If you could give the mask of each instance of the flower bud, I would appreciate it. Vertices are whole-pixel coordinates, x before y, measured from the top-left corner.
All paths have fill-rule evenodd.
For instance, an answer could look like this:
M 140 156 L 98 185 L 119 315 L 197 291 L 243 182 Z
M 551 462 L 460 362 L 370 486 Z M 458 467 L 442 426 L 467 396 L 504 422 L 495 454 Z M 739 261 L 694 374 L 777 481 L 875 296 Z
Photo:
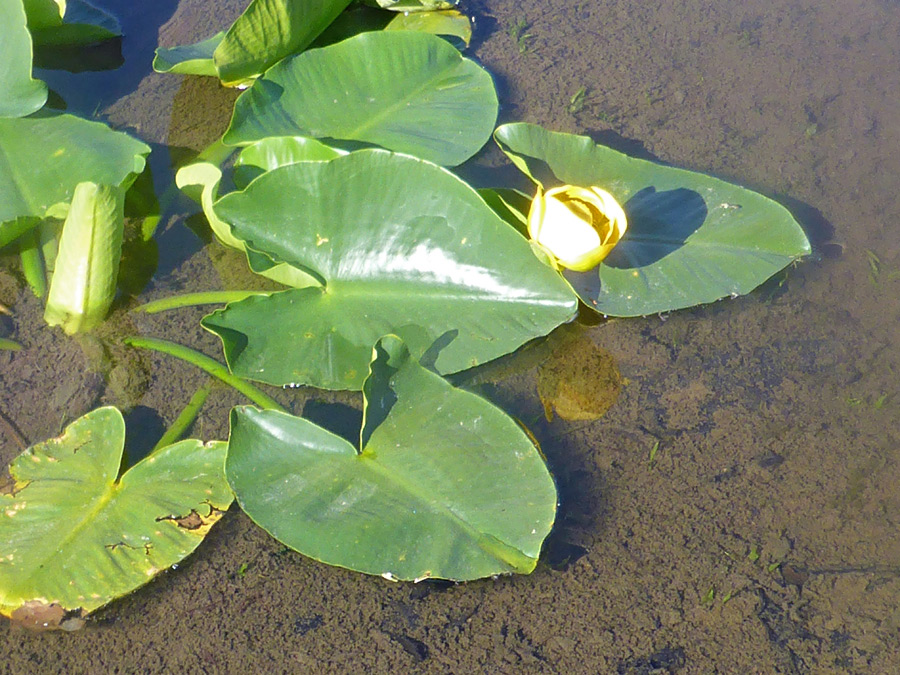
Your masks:
M 584 188 L 566 185 L 538 193 L 533 200 L 528 217 L 528 231 L 531 238 L 554 256 L 560 266 L 577 271 L 585 271 L 597 266 L 620 240 L 627 228 L 626 216 L 622 208 L 609 193 L 597 187 Z

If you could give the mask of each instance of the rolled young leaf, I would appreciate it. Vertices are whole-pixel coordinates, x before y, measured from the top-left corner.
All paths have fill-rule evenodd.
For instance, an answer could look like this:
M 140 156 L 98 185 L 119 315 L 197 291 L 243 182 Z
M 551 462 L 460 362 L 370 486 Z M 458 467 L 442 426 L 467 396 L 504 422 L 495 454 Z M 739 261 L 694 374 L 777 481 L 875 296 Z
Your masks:
M 60 325 L 67 334 L 90 330 L 104 320 L 115 296 L 124 225 L 124 194 L 121 188 L 86 182 L 78 184 L 61 234 L 58 252 L 44 316 L 46 322 L 52 326 Z
M 250 517 L 286 545 L 322 562 L 398 580 L 437 578 L 468 580 L 503 573 L 528 573 L 534 569 L 542 544 L 554 521 L 557 495 L 553 481 L 537 448 L 513 419 L 479 396 L 457 389 L 416 362 L 399 339 L 388 335 L 376 344 L 364 389 L 364 416 L 360 452 L 345 440 L 304 419 L 278 412 L 242 407 L 233 409 L 225 472 L 241 506 Z

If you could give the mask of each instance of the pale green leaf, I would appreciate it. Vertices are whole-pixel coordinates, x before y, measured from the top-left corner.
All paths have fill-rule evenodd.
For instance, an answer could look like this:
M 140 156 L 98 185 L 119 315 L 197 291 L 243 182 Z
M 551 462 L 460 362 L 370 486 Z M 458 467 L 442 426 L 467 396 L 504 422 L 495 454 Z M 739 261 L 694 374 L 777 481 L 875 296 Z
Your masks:
M 104 320 L 115 296 L 117 275 L 120 262 L 124 223 L 124 194 L 121 188 L 86 182 L 77 185 L 61 234 L 44 317 L 50 326 L 60 325 L 68 334 L 90 330 Z
M 60 437 L 35 445 L 17 457 L 10 466 L 11 482 L 0 493 L 0 613 L 24 621 L 55 608 L 80 617 L 139 587 L 192 552 L 233 500 L 223 474 L 225 443 L 187 440 L 158 450 L 117 479 L 124 445 L 124 422 L 117 408 L 100 408 L 73 422 Z
M 240 376 L 280 385 L 299 383 L 334 389 L 359 389 L 365 376 L 373 343 L 386 332 L 402 336 L 417 358 L 431 349 L 439 373 L 457 372 L 500 356 L 572 318 L 578 306 L 573 292 L 555 271 L 537 259 L 527 241 L 494 214 L 474 190 L 445 169 L 413 157 L 370 148 L 325 162 L 300 162 L 263 173 L 243 191 L 230 193 L 214 204 L 215 213 L 247 247 L 299 268 L 321 280 L 321 285 L 242 300 L 204 318 L 203 325 L 222 337 L 229 366 Z

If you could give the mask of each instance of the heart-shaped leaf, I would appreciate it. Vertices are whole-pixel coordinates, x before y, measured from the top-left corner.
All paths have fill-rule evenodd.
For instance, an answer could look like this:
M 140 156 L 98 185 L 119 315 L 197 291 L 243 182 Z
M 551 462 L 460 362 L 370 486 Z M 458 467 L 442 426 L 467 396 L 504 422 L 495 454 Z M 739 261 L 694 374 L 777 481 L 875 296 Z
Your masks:
M 0 485 L 0 613 L 25 620 L 30 616 L 58 612 L 83 615 L 140 586 L 193 551 L 233 499 L 224 476 L 225 443 L 187 440 L 159 449 L 117 479 L 122 458 L 125 427 L 120 411 L 107 406 L 93 411 L 69 425 L 62 436 L 30 447 L 10 464 L 10 478 Z
M 379 341 L 364 390 L 365 402 L 361 453 L 346 441 L 304 419 L 277 412 L 245 407 L 232 410 L 226 473 L 241 506 L 250 517 L 286 545 L 322 562 L 400 580 L 435 578 L 467 580 L 503 573 L 532 571 L 555 516 L 556 489 L 539 452 L 514 420 L 480 397 L 455 388 L 414 361 L 400 339 L 390 336 Z
M 43 82 L 32 78 L 32 39 L 27 27 L 25 10 L 20 0 L 6 0 L 0 4 L 0 25 L 4 26 L 0 32 L 0 110 L 0 117 L 20 117 L 30 114 L 43 106 L 47 98 L 47 87 Z M 0 177 L 4 170 L 0 167 Z
M 628 231 L 610 255 L 594 270 L 581 273 L 566 271 L 566 277 L 587 305 L 606 315 L 631 316 L 663 312 L 748 293 L 771 276 L 810 251 L 809 240 L 786 208 L 766 196 L 707 175 L 635 158 L 595 143 L 586 137 L 549 131 L 535 125 L 520 123 L 500 126 L 495 133 L 496 141 L 517 166 L 537 182 L 548 187 L 561 183 L 586 187 L 595 185 L 611 193 L 623 206 L 628 220 Z
M 327 47 L 308 51 L 278 63 L 237 100 L 232 121 L 223 139 L 227 144 L 242 145 L 270 136 L 306 136 L 359 141 L 418 156 L 436 163 L 451 166 L 463 162 L 480 149 L 489 138 L 497 115 L 498 103 L 491 76 L 473 61 L 466 59 L 446 41 L 426 33 L 402 31 L 364 33 Z
M 446 169 L 412 157 L 370 148 L 325 162 L 304 162 L 281 167 L 256 178 L 244 191 L 230 193 L 215 203 L 215 213 L 247 247 L 319 278 L 322 284 L 239 301 L 204 318 L 203 325 L 221 337 L 229 365 L 236 375 L 279 385 L 302 383 L 329 389 L 360 389 L 368 366 L 372 344 L 383 334 L 394 333 L 403 338 L 417 358 L 430 349 L 440 373 L 456 372 L 503 355 L 573 317 L 578 301 L 560 275 L 537 258 L 526 240 L 497 217 L 474 190 Z
M 122 132 L 114 131 L 104 124 L 68 115 L 43 115 L 20 119 L 0 119 L 0 203 L 0 247 L 21 235 L 23 222 L 32 226 L 40 219 L 51 216 L 64 219 L 77 183 L 87 182 L 127 188 L 143 170 L 150 147 Z

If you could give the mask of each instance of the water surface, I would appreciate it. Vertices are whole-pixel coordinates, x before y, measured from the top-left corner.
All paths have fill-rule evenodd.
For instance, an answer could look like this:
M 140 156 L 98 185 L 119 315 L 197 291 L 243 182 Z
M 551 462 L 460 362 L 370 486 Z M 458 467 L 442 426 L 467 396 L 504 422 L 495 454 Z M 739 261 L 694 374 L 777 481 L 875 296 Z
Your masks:
M 614 356 L 627 383 L 609 414 L 595 423 L 544 420 L 532 363 L 483 388 L 500 405 L 531 423 L 559 483 L 562 503 L 558 524 L 535 574 L 458 585 L 402 585 L 324 566 L 285 550 L 234 508 L 189 560 L 138 592 L 107 607 L 81 633 L 33 635 L 0 622 L 4 672 L 354 672 L 627 673 L 888 673 L 900 670 L 900 543 L 898 350 L 900 111 L 897 107 L 900 5 L 886 0 L 655 1 L 479 0 L 467 3 L 477 25 L 472 53 L 495 75 L 502 102 L 501 121 L 523 120 L 591 136 L 620 149 L 724 177 L 773 196 L 792 208 L 815 242 L 816 254 L 745 298 L 660 317 L 603 322 L 588 329 L 590 337 Z M 142 443 L 170 422 L 206 377 L 188 365 L 118 347 L 116 337 L 133 332 L 170 338 L 220 357 L 219 345 L 199 328 L 200 309 L 143 318 L 119 308 L 96 340 L 73 341 L 42 324 L 40 304 L 24 289 L 14 259 L 0 262 L 0 301 L 15 310 L 8 334 L 28 348 L 16 354 L 0 352 L 0 408 L 32 442 L 57 434 L 62 424 L 103 402 L 128 406 Z M 203 147 L 224 130 L 235 95 L 209 80 L 149 73 L 152 48 L 205 38 L 234 19 L 242 3 L 158 2 L 151 11 L 117 2 L 126 30 L 123 70 L 48 78 L 75 111 L 96 115 L 159 146 L 152 166 L 160 189 L 171 179 L 171 163 Z M 161 266 L 140 300 L 191 290 L 243 287 L 250 283 L 239 255 L 211 243 L 185 203 L 178 203 L 158 233 Z M 226 437 L 227 410 L 242 399 L 224 387 L 214 390 L 193 432 L 206 439 Z M 460 172 L 480 184 L 524 184 L 498 152 L 490 148 Z M 320 415 L 331 404 L 360 407 L 357 395 L 280 392 L 284 404 Z M 1 429 L 0 460 L 5 463 L 20 451 Z

